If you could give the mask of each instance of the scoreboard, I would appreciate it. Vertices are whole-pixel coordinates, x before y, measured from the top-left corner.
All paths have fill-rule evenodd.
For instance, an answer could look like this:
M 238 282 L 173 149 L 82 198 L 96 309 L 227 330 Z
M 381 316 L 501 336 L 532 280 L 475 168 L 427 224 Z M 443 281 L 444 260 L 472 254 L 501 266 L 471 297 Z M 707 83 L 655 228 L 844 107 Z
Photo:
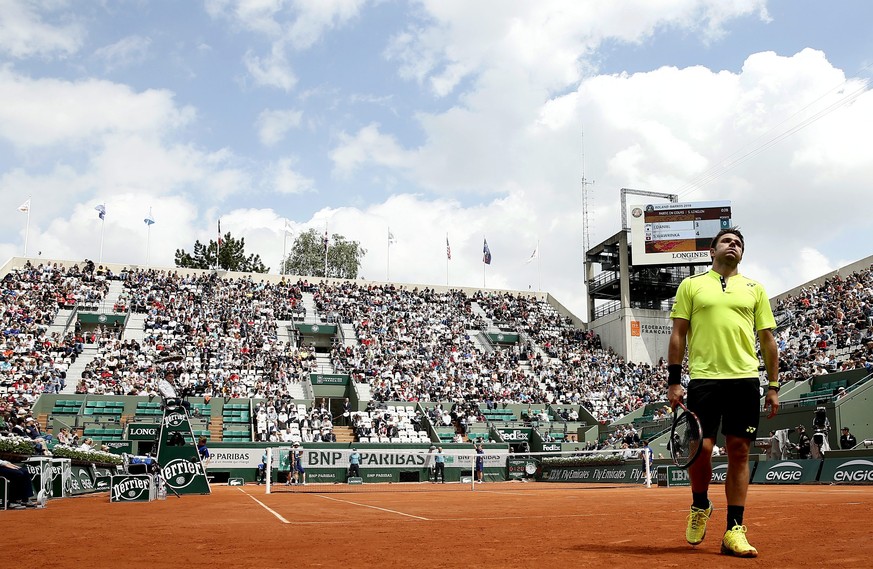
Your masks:
M 670 203 L 646 204 L 631 206 L 631 228 L 633 266 L 646 265 L 705 264 L 711 263 L 709 251 L 712 238 L 721 230 L 731 227 L 731 206 L 729 201 L 714 201 L 708 202 Z

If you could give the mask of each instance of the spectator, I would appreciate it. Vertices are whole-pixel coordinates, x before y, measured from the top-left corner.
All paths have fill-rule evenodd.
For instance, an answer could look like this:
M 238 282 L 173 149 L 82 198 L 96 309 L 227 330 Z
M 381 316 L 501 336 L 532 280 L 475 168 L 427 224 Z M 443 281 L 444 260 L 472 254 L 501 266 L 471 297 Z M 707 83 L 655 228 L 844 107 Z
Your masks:
M 845 426 L 841 428 L 840 448 L 843 450 L 849 450 L 853 448 L 857 445 L 857 441 L 854 435 L 850 433 L 849 427 Z
M 0 475 L 9 481 L 7 498 L 9 503 L 8 506 L 11 509 L 20 509 L 28 507 L 36 507 L 37 505 L 33 498 L 33 489 L 30 476 L 25 469 L 8 461 L 0 460 Z
M 811 451 L 811 442 L 803 426 L 797 426 L 798 436 L 798 442 L 795 446 L 798 452 L 798 458 L 803 459 L 808 459 Z
M 58 444 L 67 445 L 65 446 L 70 446 L 72 439 L 67 428 L 62 426 L 58 433 L 57 440 Z

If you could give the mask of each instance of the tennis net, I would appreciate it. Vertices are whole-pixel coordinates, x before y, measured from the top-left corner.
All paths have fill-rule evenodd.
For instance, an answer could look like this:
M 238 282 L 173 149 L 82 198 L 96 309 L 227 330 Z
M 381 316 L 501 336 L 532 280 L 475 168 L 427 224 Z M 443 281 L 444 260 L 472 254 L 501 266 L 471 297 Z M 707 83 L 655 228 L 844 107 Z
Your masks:
M 534 452 L 521 454 L 510 453 L 507 448 L 486 448 L 481 455 L 472 449 L 417 449 L 403 450 L 382 448 L 352 449 L 307 449 L 299 447 L 274 447 L 269 449 L 265 480 L 267 493 L 282 492 L 404 492 L 429 491 L 472 491 L 495 484 L 507 484 L 542 483 L 584 484 L 599 483 L 645 483 L 646 469 L 638 449 L 627 450 Z

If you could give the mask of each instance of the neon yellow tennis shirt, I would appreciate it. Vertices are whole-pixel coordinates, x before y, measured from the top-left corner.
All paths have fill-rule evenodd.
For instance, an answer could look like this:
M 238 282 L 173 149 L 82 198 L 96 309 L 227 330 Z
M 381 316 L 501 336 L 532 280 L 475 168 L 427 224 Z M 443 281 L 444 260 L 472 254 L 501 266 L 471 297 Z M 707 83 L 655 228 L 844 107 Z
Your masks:
M 723 285 L 721 274 L 712 270 L 683 279 L 680 284 L 670 317 L 686 319 L 690 322 L 687 339 L 690 379 L 719 379 L 757 377 L 759 364 L 756 347 L 756 331 L 767 329 L 776 329 L 776 325 L 766 292 L 761 284 L 739 274 L 726 278 Z

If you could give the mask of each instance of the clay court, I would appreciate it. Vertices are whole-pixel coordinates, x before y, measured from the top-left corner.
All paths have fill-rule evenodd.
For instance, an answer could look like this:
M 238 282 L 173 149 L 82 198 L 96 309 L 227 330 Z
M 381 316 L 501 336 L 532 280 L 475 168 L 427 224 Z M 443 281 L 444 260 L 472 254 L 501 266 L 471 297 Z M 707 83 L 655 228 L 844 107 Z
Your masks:
M 727 558 L 717 553 L 724 524 L 724 498 L 719 487 L 711 494 L 717 510 L 704 543 L 694 550 L 684 542 L 684 522 L 690 496 L 687 488 L 503 483 L 485 484 L 474 492 L 455 484 L 454 491 L 386 492 L 363 489 L 355 493 L 319 492 L 314 484 L 304 493 L 264 493 L 263 486 L 214 486 L 212 496 L 191 495 L 148 503 L 109 503 L 107 493 L 52 501 L 46 509 L 0 512 L 4 564 L 9 567 L 71 568 L 168 567 L 242 567 L 261 568 L 328 567 L 601 567 L 641 569 L 645 567 L 870 567 L 873 556 L 873 486 L 750 486 L 747 518 L 750 540 L 761 552 L 757 560 Z

